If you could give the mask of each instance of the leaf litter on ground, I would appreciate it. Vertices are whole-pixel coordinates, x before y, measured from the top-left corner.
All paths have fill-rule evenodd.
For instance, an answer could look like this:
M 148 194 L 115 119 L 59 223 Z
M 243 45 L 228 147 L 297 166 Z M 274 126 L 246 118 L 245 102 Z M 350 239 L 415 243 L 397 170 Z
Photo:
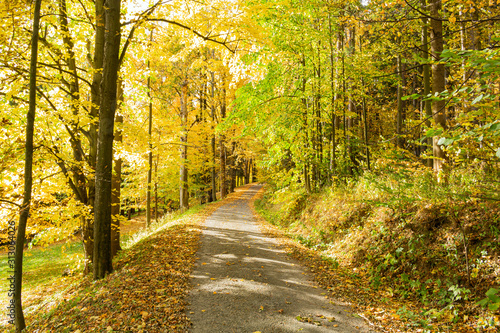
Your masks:
M 63 302 L 44 313 L 28 319 L 27 332 L 185 332 L 191 324 L 186 314 L 186 296 L 190 288 L 189 281 L 198 250 L 202 222 L 214 211 L 222 205 L 237 199 L 244 189 L 240 189 L 223 200 L 203 207 L 201 211 L 193 215 L 187 215 L 169 223 L 169 227 L 163 228 L 140 241 L 120 254 L 114 264 L 114 272 L 101 280 L 92 282 L 91 277 L 85 277 L 80 284 L 66 294 Z
M 256 210 L 253 201 L 251 207 L 257 219 L 260 223 L 262 231 L 277 240 L 287 253 L 299 261 L 310 270 L 318 284 L 329 292 L 329 296 L 335 303 L 352 306 L 353 311 L 352 315 L 364 318 L 370 325 L 372 329 L 382 332 L 453 332 L 460 333 L 478 331 L 468 323 L 462 322 L 455 322 L 451 319 L 444 316 L 440 318 L 435 318 L 433 322 L 424 322 L 418 318 L 419 314 L 430 309 L 422 308 L 422 304 L 410 298 L 402 300 L 391 295 L 391 288 L 372 288 L 368 275 L 361 268 L 337 264 L 333 265 L 325 259 L 318 250 L 307 247 L 291 238 L 282 230 L 266 221 Z M 257 200 L 264 194 L 264 188 L 253 198 Z M 496 328 L 489 328 L 486 332 L 493 332 Z M 420 322 L 421 326 L 414 324 Z

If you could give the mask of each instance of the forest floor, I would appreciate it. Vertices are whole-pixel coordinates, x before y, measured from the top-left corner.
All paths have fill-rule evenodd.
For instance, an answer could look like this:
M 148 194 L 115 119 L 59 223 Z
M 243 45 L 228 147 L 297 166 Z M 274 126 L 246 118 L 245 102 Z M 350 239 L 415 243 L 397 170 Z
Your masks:
M 200 234 L 200 223 L 221 205 L 227 203 L 242 192 L 244 188 L 232 194 L 225 200 L 203 206 L 197 206 L 182 214 L 178 213 L 161 220 L 158 225 L 154 225 L 147 231 L 142 228 L 143 221 L 139 218 L 126 227 L 131 232 L 135 229 L 141 229 L 131 234 L 128 241 L 131 246 L 122 251 L 113 262 L 114 272 L 101 281 L 93 282 L 90 276 L 61 277 L 59 267 L 57 278 L 48 282 L 36 290 L 24 290 L 24 309 L 32 307 L 29 299 L 35 297 L 41 299 L 35 309 L 27 311 L 27 332 L 100 332 L 104 331 L 127 332 L 169 332 L 184 331 L 189 322 L 184 312 L 186 304 L 184 299 L 188 289 L 189 275 L 193 267 Z M 59 266 L 60 254 L 52 252 L 52 266 Z M 13 327 L 4 324 L 0 329 L 13 332 Z
M 46 302 L 43 310 L 27 316 L 28 332 L 185 332 L 191 329 L 195 332 L 288 332 L 292 331 L 319 332 L 333 331 L 344 332 L 370 331 L 364 320 L 347 305 L 334 302 L 327 293 L 311 281 L 311 276 L 272 239 L 263 235 L 252 213 L 252 201 L 260 186 L 246 186 L 238 189 L 226 199 L 199 209 L 196 214 L 188 214 L 168 223 L 149 236 L 121 253 L 114 263 L 115 271 L 103 280 L 92 282 L 89 277 L 79 277 L 79 283 L 70 286 L 60 294 L 57 302 Z
M 24 249 L 23 297 L 23 305 L 26 312 L 30 314 L 43 312 L 46 307 L 57 302 L 64 293 L 79 283 L 82 277 L 81 270 L 83 263 L 83 251 L 81 242 L 77 237 L 73 237 L 57 241 L 48 245 L 39 245 Z M 134 215 L 130 220 L 122 222 L 121 227 L 122 240 L 126 242 L 146 226 L 145 212 Z M 7 263 L 7 248 L 3 246 L 0 250 L 0 281 L 5 281 L 10 274 Z M 5 310 L 9 301 L 7 289 L 7 284 L 1 284 L 0 295 L 0 308 Z M 0 315 L 0 327 L 7 325 L 8 318 Z

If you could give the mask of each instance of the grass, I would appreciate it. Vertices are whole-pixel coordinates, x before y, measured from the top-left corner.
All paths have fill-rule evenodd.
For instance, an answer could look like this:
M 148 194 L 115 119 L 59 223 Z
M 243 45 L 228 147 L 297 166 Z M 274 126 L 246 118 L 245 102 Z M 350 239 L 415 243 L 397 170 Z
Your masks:
M 142 240 L 166 228 L 170 227 L 172 223 L 176 223 L 177 220 L 196 214 L 202 210 L 207 205 L 197 205 L 192 207 L 188 210 L 184 212 L 179 211 L 175 211 L 167 214 L 158 219 L 158 222 L 153 221 L 149 228 L 142 228 L 136 232 L 121 236 L 120 241 L 122 249 L 127 249 L 133 246 Z
M 27 332 L 102 332 L 110 330 L 132 332 L 146 331 L 153 332 L 184 332 L 189 322 L 185 313 L 185 302 L 183 298 L 189 287 L 187 281 L 194 262 L 200 231 L 199 224 L 215 210 L 223 204 L 236 199 L 243 190 L 237 188 L 236 193 L 230 194 L 227 199 L 204 205 L 196 205 L 184 213 L 176 212 L 162 217 L 158 223 L 154 223 L 147 229 L 143 228 L 131 235 L 122 238 L 122 250 L 114 260 L 113 266 L 115 271 L 102 280 L 92 282 L 91 277 L 75 276 L 70 284 L 51 282 L 39 286 L 37 293 L 43 298 L 45 306 L 39 311 L 26 313 Z M 58 261 L 59 252 L 52 252 L 53 260 Z M 13 332 L 13 326 L 8 326 L 6 331 Z M 156 308 L 165 310 L 154 314 Z M 26 295 L 34 290 L 25 290 Z M 162 303 L 161 307 L 151 306 Z M 49 264 L 46 259 L 42 265 Z M 50 285 L 52 289 L 45 289 Z
M 67 243 L 55 244 L 44 247 L 38 247 L 26 250 L 23 265 L 23 308 L 28 323 L 34 319 L 38 320 L 42 318 L 51 317 L 56 306 L 64 300 L 64 304 L 75 299 L 67 299 L 73 293 L 72 289 L 79 290 L 78 285 L 88 280 L 83 277 L 83 248 L 81 242 L 69 241 Z M 207 214 L 219 206 L 221 201 L 204 205 L 197 205 L 184 212 L 177 211 L 159 218 L 158 222 L 153 222 L 149 228 L 143 228 L 121 236 L 122 251 L 114 259 L 115 263 L 126 260 L 132 248 L 136 248 L 141 243 L 147 243 L 148 238 L 154 237 L 163 231 L 183 225 L 192 218 L 199 218 L 200 214 Z M 10 276 L 8 262 L 8 254 L 0 254 L 0 278 L 3 282 Z M 7 284 L 3 283 L 0 292 L 0 308 L 5 309 L 9 301 Z M 7 326 L 7 317 L 1 314 L 0 328 Z M 66 269 L 71 270 L 73 276 L 61 276 Z
M 23 262 L 23 303 L 27 314 L 37 310 L 47 301 L 44 296 L 48 294 L 57 294 L 56 289 L 62 285 L 66 286 L 71 285 L 74 281 L 76 277 L 62 276 L 63 271 L 67 269 L 74 271 L 79 269 L 83 263 L 83 251 L 82 244 L 78 242 L 69 242 L 43 247 L 39 247 L 25 250 L 25 254 Z M 10 269 L 8 265 L 8 254 L 0 254 L 0 280 L 4 281 L 11 276 Z M 2 283 L 0 293 L 0 308 L 5 309 L 9 301 L 8 292 L 6 283 Z M 0 326 L 6 322 L 1 321 Z M 2 315 L 2 321 L 6 317 Z
M 483 200 L 482 197 L 498 198 L 498 181 L 486 184 L 487 177 L 477 169 L 459 170 L 449 174 L 447 185 L 439 182 L 428 170 L 410 165 L 399 166 L 389 163 L 378 167 L 373 171 L 343 184 L 323 189 L 320 193 L 307 194 L 301 187 L 271 188 L 256 205 L 258 212 L 288 236 L 315 253 L 324 260 L 328 259 L 348 275 L 359 271 L 367 279 L 358 287 L 369 288 L 375 299 L 384 299 L 396 307 L 395 316 L 406 322 L 400 326 L 407 330 L 427 328 L 431 331 L 453 329 L 460 331 L 489 328 L 495 331 L 500 323 L 499 313 L 485 311 L 475 303 L 484 297 L 489 288 L 500 289 L 500 268 L 498 264 L 500 231 L 500 210 L 496 201 Z M 490 318 L 490 324 L 483 324 L 485 318 Z M 374 308 L 384 306 L 377 303 Z M 332 289 L 336 284 L 327 285 Z

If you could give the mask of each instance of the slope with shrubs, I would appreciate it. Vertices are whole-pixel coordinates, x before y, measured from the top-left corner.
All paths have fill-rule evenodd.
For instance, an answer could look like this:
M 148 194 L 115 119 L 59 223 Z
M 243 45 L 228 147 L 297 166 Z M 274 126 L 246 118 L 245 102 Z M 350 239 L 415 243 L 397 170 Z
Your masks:
M 500 327 L 499 311 L 500 261 L 500 209 L 498 205 L 498 178 L 481 166 L 464 170 L 449 171 L 445 180 L 438 181 L 432 171 L 406 160 L 379 159 L 371 172 L 338 183 L 317 193 L 307 194 L 299 183 L 280 186 L 269 184 L 263 198 L 256 203 L 257 211 L 289 236 L 315 252 L 332 265 L 325 265 L 331 270 L 344 270 L 348 276 L 361 277 L 359 288 L 368 290 L 377 298 L 378 308 L 385 303 L 397 304 L 392 319 L 401 320 L 403 330 L 415 329 L 467 331 L 485 329 L 494 331 Z M 339 288 L 329 279 L 326 286 L 333 291 Z M 378 317 L 367 310 L 367 316 L 376 321 Z

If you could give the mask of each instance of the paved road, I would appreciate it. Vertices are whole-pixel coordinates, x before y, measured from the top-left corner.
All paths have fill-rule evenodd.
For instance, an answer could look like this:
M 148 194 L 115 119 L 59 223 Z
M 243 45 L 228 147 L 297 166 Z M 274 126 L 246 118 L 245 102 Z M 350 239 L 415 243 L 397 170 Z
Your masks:
M 188 297 L 189 307 L 188 314 L 193 324 L 191 332 L 233 332 L 242 333 L 259 331 L 263 333 L 286 332 L 365 332 L 370 331 L 362 319 L 353 316 L 348 307 L 332 304 L 326 296 L 326 292 L 311 282 L 312 278 L 298 262 L 292 259 L 282 250 L 274 240 L 261 233 L 248 204 L 260 188 L 257 184 L 246 189 L 240 198 L 221 207 L 208 218 L 202 235 L 201 244 L 191 282 L 193 287 Z

